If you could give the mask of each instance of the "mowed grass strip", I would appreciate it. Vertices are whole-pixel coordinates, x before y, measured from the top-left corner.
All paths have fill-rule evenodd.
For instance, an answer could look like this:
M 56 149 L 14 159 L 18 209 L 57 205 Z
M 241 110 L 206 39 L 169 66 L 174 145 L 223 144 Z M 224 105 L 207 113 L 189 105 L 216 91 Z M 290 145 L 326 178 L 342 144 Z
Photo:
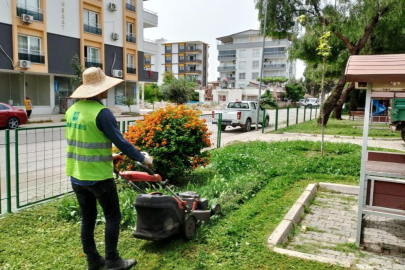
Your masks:
M 121 233 L 119 244 L 120 254 L 125 258 L 135 257 L 139 262 L 138 269 L 326 269 L 331 269 L 329 265 L 293 259 L 272 252 L 266 245 L 267 238 L 308 184 L 321 181 L 357 184 L 359 176 L 361 147 L 349 144 L 325 143 L 325 158 L 320 158 L 320 143 L 305 141 L 271 143 L 257 142 L 235 144 L 212 152 L 212 163 L 208 168 L 200 169 L 193 174 L 189 183 L 180 188 L 184 190 L 194 190 L 214 203 L 220 203 L 224 210 L 223 215 L 213 218 L 210 223 L 200 226 L 195 239 L 189 242 L 178 239 L 157 243 L 134 239 L 132 230 L 124 229 Z M 0 269 L 85 269 L 85 261 L 80 242 L 80 223 L 57 219 L 58 200 L 12 214 L 0 217 Z M 104 250 L 103 225 L 98 225 L 95 232 L 97 245 L 101 254 Z
M 353 128 L 356 127 L 362 127 L 364 123 L 361 121 L 339 120 L 333 119 L 329 119 L 329 120 L 325 128 L 325 134 L 328 135 L 355 136 L 362 137 L 363 133 L 363 128 Z M 295 133 L 317 134 L 321 134 L 321 126 L 317 124 L 316 119 L 311 121 L 307 121 L 299 124 L 294 125 L 274 131 L 270 132 L 278 134 L 286 132 Z M 391 138 L 400 139 L 401 137 L 400 132 L 392 132 L 388 129 L 388 125 L 378 124 L 373 124 L 371 129 L 369 131 L 369 137 L 380 138 Z M 380 128 L 387 128 L 385 129 L 373 129 L 373 127 Z

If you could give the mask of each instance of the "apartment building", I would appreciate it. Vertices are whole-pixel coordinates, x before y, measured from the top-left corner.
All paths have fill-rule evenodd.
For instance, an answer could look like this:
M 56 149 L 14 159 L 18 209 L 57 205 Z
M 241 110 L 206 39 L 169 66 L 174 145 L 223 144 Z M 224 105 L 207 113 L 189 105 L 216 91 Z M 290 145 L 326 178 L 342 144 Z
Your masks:
M 219 74 L 218 81 L 223 88 L 245 88 L 252 81 L 256 81 L 256 78 L 260 76 L 260 68 L 263 64 L 263 76 L 282 77 L 291 78 L 295 77 L 296 71 L 296 62 L 288 60 L 288 49 L 291 45 L 290 41 L 286 39 L 274 39 L 270 37 L 266 37 L 264 51 L 264 62 L 262 63 L 263 38 L 258 30 L 248 30 L 239 33 L 217 38 L 218 44 L 217 43 L 219 65 L 218 70 Z
M 153 56 L 149 62 L 145 59 L 145 63 L 149 63 L 149 67 L 153 70 L 157 70 L 159 74 L 159 84 L 163 83 L 163 76 L 166 71 L 172 71 L 176 78 L 187 77 L 196 82 L 201 87 L 207 86 L 208 82 L 208 71 L 209 45 L 201 41 L 168 41 L 164 39 L 156 40 L 158 47 L 158 53 L 155 58 Z
M 139 87 L 141 83 L 157 82 L 158 78 L 157 72 L 151 73 L 144 68 L 144 59 L 145 51 L 150 55 L 157 52 L 156 48 L 144 41 L 143 36 L 144 29 L 158 26 L 158 14 L 143 9 L 143 0 L 2 0 L 0 4 L 0 78 L 0 101 L 8 103 L 21 108 L 25 96 L 30 96 L 35 109 L 34 114 L 48 114 L 66 110 L 68 98 L 74 90 L 70 79 L 74 74 L 71 62 L 76 54 L 79 58 L 82 68 L 99 67 L 108 75 L 124 79 L 123 83 L 109 90 L 109 98 L 103 102 L 109 107 L 127 108 L 121 104 L 124 98 L 130 97 L 139 102 Z

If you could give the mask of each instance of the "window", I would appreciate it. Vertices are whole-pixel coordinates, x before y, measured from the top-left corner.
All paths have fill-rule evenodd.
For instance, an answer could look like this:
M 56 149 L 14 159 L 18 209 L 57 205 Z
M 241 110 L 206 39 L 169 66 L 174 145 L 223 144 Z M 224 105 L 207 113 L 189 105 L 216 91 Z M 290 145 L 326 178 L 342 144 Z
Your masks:
M 245 80 L 246 78 L 246 73 L 239 73 L 239 80 Z
M 171 63 L 172 59 L 172 57 L 167 55 L 166 54 L 165 61 L 167 63 Z
M 127 54 L 127 64 L 128 66 L 132 66 L 133 68 L 134 64 L 134 55 L 132 54 Z
M 239 53 L 239 57 L 244 58 L 246 57 L 246 50 L 240 50 Z
M 256 110 L 256 106 L 254 102 L 251 102 L 250 105 L 252 109 Z
M 18 0 L 17 2 L 18 4 L 26 6 L 32 8 L 37 8 L 38 10 L 39 6 L 39 0 Z
M 184 62 L 184 55 L 179 55 L 179 62 Z
M 8 106 L 1 104 L 0 105 L 0 111 L 3 110 L 11 110 Z
M 184 73 L 184 65 L 180 65 L 179 67 L 179 71 L 183 73 Z
M 262 41 L 263 39 L 263 38 L 259 36 L 260 37 L 255 37 L 255 41 L 258 42 Z
M 99 24 L 99 14 L 88 10 L 84 10 L 83 12 L 84 16 L 84 31 L 90 33 L 100 35 L 102 34 L 101 27 Z
M 166 50 L 166 51 L 170 51 L 170 53 L 172 48 L 171 45 L 167 45 L 165 46 Z
M 18 0 L 17 3 L 17 14 L 15 14 L 19 17 L 23 14 L 25 14 L 33 16 L 33 19 L 37 21 L 43 21 L 43 12 L 40 8 L 40 1 L 38 0 Z
M 259 77 L 259 73 L 257 72 L 253 72 L 252 75 L 252 80 L 257 81 L 255 80 Z
M 242 37 L 244 38 L 239 38 L 238 43 L 248 43 L 249 41 L 249 37 Z
M 224 102 L 226 102 L 226 95 L 218 95 L 218 100 Z
M 128 34 L 132 34 L 134 33 L 133 29 L 134 31 L 134 27 L 133 23 L 127 22 L 126 23 L 126 33 Z
M 41 50 L 41 39 L 37 37 L 30 36 L 18 35 L 18 48 L 19 60 L 28 60 L 35 63 L 45 63 L 43 53 Z
M 180 44 L 179 46 L 179 50 L 182 51 L 184 51 L 185 47 L 184 44 Z
M 247 86 L 245 84 L 239 84 L 239 88 L 243 89 Z M 247 104 L 243 104 L 246 106 L 243 106 L 243 108 L 248 109 L 248 108 Z
M 260 55 L 260 49 L 253 49 L 253 57 L 259 57 Z
M 246 69 L 246 61 L 243 61 L 239 62 L 239 68 L 242 69 Z
M 165 71 L 172 71 L 172 66 L 165 66 Z
M 97 48 L 86 46 L 85 51 L 86 55 L 84 56 L 88 59 L 95 60 L 99 60 L 100 58 L 100 50 Z
M 252 68 L 255 69 L 259 68 L 259 61 L 253 61 L 252 64 Z

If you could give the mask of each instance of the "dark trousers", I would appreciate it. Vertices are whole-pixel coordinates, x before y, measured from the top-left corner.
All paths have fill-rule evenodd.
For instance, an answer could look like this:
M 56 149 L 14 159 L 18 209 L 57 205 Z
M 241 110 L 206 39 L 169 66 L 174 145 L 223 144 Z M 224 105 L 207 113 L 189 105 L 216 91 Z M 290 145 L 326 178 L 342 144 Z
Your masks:
M 26 111 L 28 118 L 29 118 L 32 112 L 32 110 L 26 110 Z
M 106 219 L 105 234 L 105 256 L 107 261 L 115 261 L 118 257 L 117 245 L 118 241 L 121 216 L 119 205 L 119 200 L 115 183 L 113 179 L 109 179 L 107 180 L 101 181 L 91 186 L 80 186 L 72 183 L 72 187 L 77 197 L 80 206 L 82 218 L 81 223 L 81 241 L 83 246 L 83 250 L 89 261 L 98 258 L 99 254 L 96 248 L 94 237 L 94 232 L 97 215 L 97 200 L 102 208 Z

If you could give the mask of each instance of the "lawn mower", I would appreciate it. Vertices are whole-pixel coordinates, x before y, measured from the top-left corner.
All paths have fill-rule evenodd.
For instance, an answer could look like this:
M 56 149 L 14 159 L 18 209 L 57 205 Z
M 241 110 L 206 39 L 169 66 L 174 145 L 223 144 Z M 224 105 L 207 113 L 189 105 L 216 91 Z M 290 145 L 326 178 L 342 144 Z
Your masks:
M 208 200 L 204 198 L 200 198 L 199 194 L 193 191 L 188 191 L 180 193 L 175 193 L 169 186 L 169 180 L 162 181 L 161 176 L 157 174 L 150 168 L 137 161 L 137 165 L 147 172 L 133 171 L 127 171 L 121 172 L 115 171 L 140 193 L 136 198 L 134 204 L 137 214 L 137 222 L 135 234 L 133 234 L 135 238 L 157 241 L 166 239 L 175 235 L 181 234 L 184 239 L 191 240 L 194 236 L 198 224 L 203 221 L 208 222 L 212 216 L 220 212 L 221 208 L 219 204 L 214 205 L 209 210 Z M 170 192 L 171 196 L 165 195 L 160 192 L 153 192 L 148 194 L 134 183 L 137 182 L 152 182 L 160 185 Z

